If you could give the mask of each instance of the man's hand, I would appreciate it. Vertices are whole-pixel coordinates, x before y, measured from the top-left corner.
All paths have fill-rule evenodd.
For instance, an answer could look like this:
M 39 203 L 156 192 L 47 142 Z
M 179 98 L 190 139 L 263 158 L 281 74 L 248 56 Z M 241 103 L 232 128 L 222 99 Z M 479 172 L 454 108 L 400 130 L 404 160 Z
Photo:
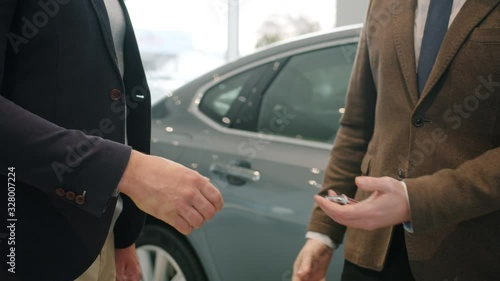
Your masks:
M 328 266 L 331 260 L 334 251 L 329 247 L 321 242 L 313 239 L 308 239 L 296 259 L 294 264 L 292 281 L 325 281 L 325 278 Z
M 194 229 L 200 227 L 206 221 L 212 219 L 216 212 L 222 210 L 223 202 L 221 194 L 210 182 L 208 178 L 204 177 L 197 172 L 176 163 L 160 157 L 146 155 L 133 150 L 128 164 L 119 184 L 119 191 L 129 196 L 140 209 L 149 214 L 171 225 L 180 232 L 187 235 Z
M 354 204 L 342 205 L 332 202 L 322 197 L 316 195 L 315 200 L 321 209 L 337 223 L 351 227 L 367 230 L 373 230 L 384 227 L 395 225 L 410 220 L 409 209 L 405 189 L 403 183 L 389 177 L 376 178 L 372 177 L 357 177 L 355 181 L 358 188 L 367 191 L 374 191 L 366 200 Z M 336 195 L 334 191 L 329 190 L 329 195 Z
M 115 249 L 116 278 L 116 281 L 141 281 L 141 271 L 136 252 L 135 243 L 127 248 L 121 249 Z

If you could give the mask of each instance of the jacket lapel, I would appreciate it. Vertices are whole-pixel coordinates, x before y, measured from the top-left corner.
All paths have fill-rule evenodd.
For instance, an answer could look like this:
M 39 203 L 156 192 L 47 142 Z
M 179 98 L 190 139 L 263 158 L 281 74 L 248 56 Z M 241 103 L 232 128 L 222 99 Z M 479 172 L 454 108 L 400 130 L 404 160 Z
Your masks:
M 418 103 L 418 93 L 416 73 L 416 69 L 414 45 L 414 26 L 415 18 L 416 0 L 401 1 L 399 5 L 405 5 L 402 8 L 400 13 L 395 14 L 393 20 L 394 24 L 393 25 L 394 41 L 399 63 L 406 83 L 409 102 L 412 108 Z
M 118 65 L 113 39 L 110 23 L 104 2 L 103 0 L 90 0 L 91 3 L 96 13 L 101 29 L 102 34 L 109 54 L 115 63 L 116 65 L 116 69 L 119 73 Z
M 427 97 L 455 56 L 470 34 L 494 7 L 498 5 L 500 0 L 468 0 L 457 15 L 446 34 L 432 70 L 422 93 L 422 96 L 418 103 L 419 104 Z

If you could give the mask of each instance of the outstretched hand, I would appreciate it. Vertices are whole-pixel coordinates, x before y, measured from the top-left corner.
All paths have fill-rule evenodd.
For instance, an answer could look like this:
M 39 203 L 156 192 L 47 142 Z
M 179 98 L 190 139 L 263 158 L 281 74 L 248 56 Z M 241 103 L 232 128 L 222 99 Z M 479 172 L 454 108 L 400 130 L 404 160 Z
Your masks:
M 313 239 L 308 239 L 306 243 L 298 255 L 294 263 L 292 281 L 325 281 L 327 270 L 333 254 L 333 250 L 321 242 Z
M 169 224 L 182 233 L 187 235 L 197 228 L 201 227 L 203 223 L 213 218 L 216 212 L 221 211 L 223 204 L 223 200 L 219 190 L 210 183 L 209 179 L 192 170 L 172 161 L 159 157 L 146 155 L 133 150 L 128 164 L 119 184 L 119 191 L 129 196 L 140 209 L 149 214 Z
M 350 227 L 368 230 L 373 230 L 384 227 L 395 225 L 410 220 L 409 209 L 405 189 L 403 183 L 392 178 L 388 177 L 377 178 L 373 177 L 357 177 L 355 183 L 359 189 L 373 192 L 368 198 L 360 202 L 354 204 L 342 205 L 332 202 L 320 196 L 316 195 L 315 200 L 321 209 L 337 223 Z M 329 195 L 336 195 L 334 191 L 329 190 Z

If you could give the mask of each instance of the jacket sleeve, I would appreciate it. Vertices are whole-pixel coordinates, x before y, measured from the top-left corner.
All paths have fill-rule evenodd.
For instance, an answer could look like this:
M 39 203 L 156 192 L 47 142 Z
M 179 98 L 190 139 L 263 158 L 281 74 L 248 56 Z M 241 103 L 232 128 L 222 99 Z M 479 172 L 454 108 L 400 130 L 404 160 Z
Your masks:
M 129 147 L 97 137 L 88 136 L 79 131 L 64 129 L 27 111 L 5 98 L 8 94 L 0 91 L 0 174 L 4 175 L 8 173 L 7 167 L 15 167 L 16 176 L 17 180 L 35 187 L 51 196 L 55 196 L 55 189 L 60 188 L 84 196 L 85 202 L 81 205 L 73 204 L 96 216 L 102 215 L 126 167 L 131 151 Z M 17 5 L 17 0 L 1 0 L 0 6 L 0 85 L 3 80 L 5 68 L 6 52 L 9 41 L 8 37 L 11 21 Z
M 362 160 L 366 153 L 368 144 L 373 133 L 373 125 L 376 99 L 377 94 L 370 66 L 369 56 L 367 46 L 367 39 L 366 32 L 363 28 L 347 94 L 345 113 L 341 120 L 340 126 L 330 157 L 329 163 L 326 169 L 322 188 L 318 195 L 325 196 L 328 190 L 332 189 L 340 194 L 343 193 L 353 198 L 356 191 L 356 187 L 353 179 L 361 174 L 360 168 Z M 315 204 L 307 230 L 327 234 L 337 245 L 342 242 L 346 228 L 335 222 L 329 217 Z
M 143 228 L 146 217 L 145 213 L 138 209 L 132 200 L 127 196 L 121 193 L 121 197 L 123 201 L 123 210 L 117 220 L 114 228 L 115 242 L 115 248 L 126 248 L 135 243 L 141 232 Z

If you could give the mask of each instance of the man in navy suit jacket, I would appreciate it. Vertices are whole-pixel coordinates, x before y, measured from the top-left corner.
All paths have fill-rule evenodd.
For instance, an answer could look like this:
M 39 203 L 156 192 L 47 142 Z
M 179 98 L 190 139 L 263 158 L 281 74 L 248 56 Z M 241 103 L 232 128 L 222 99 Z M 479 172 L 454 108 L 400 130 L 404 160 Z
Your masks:
M 187 234 L 213 216 L 222 206 L 221 194 L 203 176 L 171 161 L 148 155 L 150 147 L 150 96 L 135 38 L 124 4 L 120 1 L 125 16 L 126 30 L 123 45 L 124 74 L 120 73 L 109 20 L 103 0 L 1 0 L 0 5 L 0 187 L 1 212 L 9 216 L 0 222 L 0 244 L 1 267 L 0 274 L 1 280 L 73 280 L 82 274 L 97 257 L 107 237 L 119 195 L 123 200 L 123 210 L 114 227 L 115 247 L 134 255 L 134 243 L 142 228 L 146 212 L 170 224 L 182 233 Z

